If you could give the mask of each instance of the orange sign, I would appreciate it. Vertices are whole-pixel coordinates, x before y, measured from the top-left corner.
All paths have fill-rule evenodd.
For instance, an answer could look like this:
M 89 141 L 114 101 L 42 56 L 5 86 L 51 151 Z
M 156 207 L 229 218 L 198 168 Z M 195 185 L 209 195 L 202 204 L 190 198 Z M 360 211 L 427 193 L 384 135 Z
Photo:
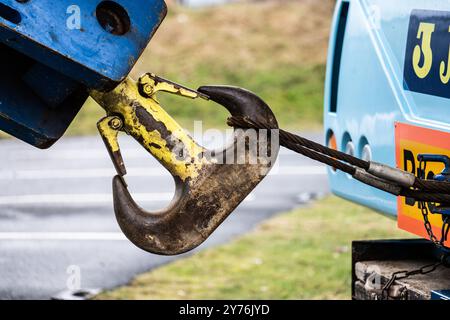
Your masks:
M 416 156 L 421 153 L 432 154 L 441 154 L 450 156 L 450 133 L 425 128 L 401 123 L 395 123 L 395 130 L 396 163 L 398 168 L 411 172 L 418 176 L 419 163 Z M 411 199 L 403 197 L 398 197 L 397 203 L 398 223 L 399 228 L 428 239 L 429 237 L 424 226 L 424 220 L 418 203 Z M 439 240 L 441 237 L 442 215 L 429 213 L 429 218 L 434 233 Z M 435 174 L 439 173 L 444 169 L 443 164 L 429 162 L 426 168 L 425 177 L 431 178 Z M 449 239 L 445 245 L 450 244 Z

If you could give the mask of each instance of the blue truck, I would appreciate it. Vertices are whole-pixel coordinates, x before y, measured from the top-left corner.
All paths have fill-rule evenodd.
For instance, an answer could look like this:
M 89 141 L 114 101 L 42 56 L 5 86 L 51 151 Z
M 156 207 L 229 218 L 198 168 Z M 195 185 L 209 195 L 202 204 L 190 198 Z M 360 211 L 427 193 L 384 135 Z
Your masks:
M 450 6 L 448 2 L 435 0 L 353 0 L 337 2 L 329 45 L 324 108 L 324 127 L 327 146 L 363 159 L 383 163 L 431 179 L 444 172 L 444 178 L 449 169 L 450 143 L 449 81 L 450 71 Z M 331 189 L 336 195 L 371 208 L 396 220 L 399 228 L 428 239 L 429 235 L 424 225 L 424 218 L 420 203 L 411 199 L 395 196 L 363 184 L 346 174 L 329 168 L 328 172 Z M 440 214 L 430 214 L 429 219 L 433 233 L 440 238 L 443 220 Z M 408 250 L 391 243 L 378 249 L 382 251 Z M 427 155 L 430 160 L 425 168 L 421 167 L 420 155 Z M 377 259 L 375 254 L 370 259 Z

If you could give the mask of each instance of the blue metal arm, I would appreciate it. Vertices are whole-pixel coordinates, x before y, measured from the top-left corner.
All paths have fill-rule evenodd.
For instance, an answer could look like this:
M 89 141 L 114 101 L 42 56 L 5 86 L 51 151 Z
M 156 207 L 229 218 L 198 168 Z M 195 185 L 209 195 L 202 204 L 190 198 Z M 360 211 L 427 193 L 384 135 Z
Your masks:
M 32 1 L 0 0 L 0 129 L 37 147 L 46 148 L 50 146 L 61 137 L 85 101 L 88 89 L 105 90 L 111 89 L 126 77 L 138 59 L 165 16 L 167 9 L 163 0 L 117 0 L 113 1 L 91 0 L 46 0 Z

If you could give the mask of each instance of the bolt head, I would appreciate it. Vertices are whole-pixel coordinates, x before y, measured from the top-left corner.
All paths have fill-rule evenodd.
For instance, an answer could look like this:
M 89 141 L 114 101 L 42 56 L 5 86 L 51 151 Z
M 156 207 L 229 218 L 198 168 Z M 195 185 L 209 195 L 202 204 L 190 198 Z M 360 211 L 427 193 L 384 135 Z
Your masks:
M 153 94 L 153 86 L 149 85 L 150 84 L 145 84 L 143 87 L 143 91 L 146 95 L 150 95 L 149 96 Z
M 122 123 L 121 119 L 117 118 L 113 118 L 109 123 L 110 127 L 113 129 L 118 129 L 122 127 Z

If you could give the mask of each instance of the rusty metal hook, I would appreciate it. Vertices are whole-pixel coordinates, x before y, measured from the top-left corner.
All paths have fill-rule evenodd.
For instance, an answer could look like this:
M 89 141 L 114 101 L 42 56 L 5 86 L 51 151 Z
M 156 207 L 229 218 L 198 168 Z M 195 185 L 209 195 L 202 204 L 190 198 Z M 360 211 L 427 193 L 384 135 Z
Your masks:
M 249 91 L 235 87 L 221 86 L 204 86 L 195 91 L 158 77 L 152 74 L 145 74 L 137 83 L 128 78 L 110 93 L 92 92 L 91 96 L 107 111 L 107 116 L 98 122 L 98 127 L 118 173 L 113 179 L 113 194 L 116 217 L 123 232 L 135 245 L 149 252 L 166 255 L 179 254 L 190 250 L 201 244 L 246 197 L 266 175 L 273 165 L 279 150 L 277 138 L 269 131 L 255 133 L 257 150 L 252 149 L 250 130 L 234 130 L 234 143 L 221 151 L 212 152 L 198 145 L 161 107 L 155 97 L 156 92 L 165 91 L 192 98 L 200 97 L 209 99 L 223 105 L 233 116 L 243 116 L 268 123 L 271 128 L 278 129 L 278 124 L 270 108 L 258 97 Z M 132 136 L 148 151 L 159 160 L 174 178 L 176 186 L 174 198 L 168 208 L 155 212 L 148 212 L 139 207 L 130 195 L 123 177 L 126 171 L 117 141 L 118 131 L 124 131 Z

